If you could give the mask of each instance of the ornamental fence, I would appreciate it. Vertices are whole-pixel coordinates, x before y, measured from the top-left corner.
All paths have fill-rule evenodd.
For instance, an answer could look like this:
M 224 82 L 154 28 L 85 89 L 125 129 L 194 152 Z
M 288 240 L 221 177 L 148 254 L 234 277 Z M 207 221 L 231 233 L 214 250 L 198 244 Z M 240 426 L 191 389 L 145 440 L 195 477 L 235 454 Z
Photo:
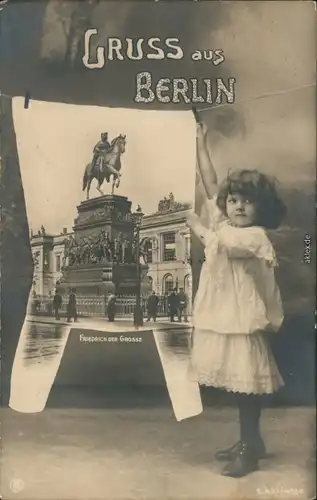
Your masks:
M 89 296 L 76 296 L 77 315 L 83 317 L 102 317 L 106 316 L 106 305 L 105 297 L 101 296 L 97 296 L 93 297 Z M 53 305 L 53 296 L 43 296 L 37 295 L 37 297 L 30 300 L 29 313 L 35 315 L 54 316 Z M 126 318 L 133 316 L 134 310 L 136 303 L 136 297 L 132 295 L 130 296 L 120 296 L 116 298 L 116 317 Z M 159 301 L 157 315 L 159 317 L 167 317 L 169 313 L 168 308 L 168 298 L 165 296 L 159 296 Z M 62 306 L 60 310 L 60 315 L 65 316 L 67 312 L 68 296 L 62 296 Z M 141 305 L 143 312 L 143 316 L 147 315 L 147 297 L 141 297 Z M 189 304 L 187 308 L 187 315 L 190 316 L 191 312 L 191 304 Z

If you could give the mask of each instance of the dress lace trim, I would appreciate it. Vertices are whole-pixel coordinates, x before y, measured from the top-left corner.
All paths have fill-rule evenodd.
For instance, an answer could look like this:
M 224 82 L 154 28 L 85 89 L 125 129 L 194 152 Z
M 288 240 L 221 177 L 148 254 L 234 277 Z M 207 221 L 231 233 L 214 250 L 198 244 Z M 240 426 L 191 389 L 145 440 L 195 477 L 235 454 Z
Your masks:
M 206 373 L 199 373 L 197 380 L 200 385 L 209 386 L 224 389 L 228 392 L 252 394 L 272 394 L 285 385 L 280 376 L 276 375 L 261 376 L 260 378 L 255 377 L 251 384 L 240 378 L 231 378 L 226 380 L 221 375 Z

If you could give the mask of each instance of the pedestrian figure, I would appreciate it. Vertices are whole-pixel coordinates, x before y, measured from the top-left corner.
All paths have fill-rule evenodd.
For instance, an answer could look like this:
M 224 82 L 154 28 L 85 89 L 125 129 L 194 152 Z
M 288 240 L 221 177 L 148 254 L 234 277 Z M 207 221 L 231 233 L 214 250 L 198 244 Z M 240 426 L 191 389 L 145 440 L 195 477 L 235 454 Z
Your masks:
M 178 321 L 181 322 L 183 313 L 184 315 L 184 322 L 188 322 L 187 315 L 188 297 L 183 288 L 180 288 L 180 290 L 178 294 L 178 300 L 179 304 L 178 313 Z
M 40 312 L 41 310 L 41 302 L 39 296 L 40 295 L 35 294 L 35 299 L 34 304 L 35 302 L 35 308 L 36 312 Z
M 175 287 L 169 296 L 168 299 L 169 315 L 171 323 L 172 322 L 174 322 L 174 317 L 178 314 L 179 300 L 177 293 L 177 289 Z
M 109 292 L 108 298 L 107 309 L 107 313 L 108 319 L 111 323 L 112 322 L 115 320 L 116 306 L 116 297 L 114 293 Z
M 206 208 L 209 215 L 208 230 L 197 215 L 191 214 L 187 223 L 205 246 L 205 261 L 202 268 L 193 314 L 194 335 L 191 356 L 191 377 L 201 385 L 217 387 L 234 393 L 239 411 L 240 429 L 240 440 L 230 448 L 216 452 L 216 459 L 229 462 L 221 473 L 225 476 L 242 477 L 258 468 L 259 459 L 265 456 L 265 446 L 260 433 L 261 400 L 260 395 L 274 393 L 284 384 L 273 356 L 267 337 L 270 332 L 278 332 L 283 320 L 283 311 L 279 289 L 275 281 L 274 268 L 276 264 L 276 256 L 265 229 L 277 229 L 285 212 L 284 205 L 278 196 L 274 183 L 266 176 L 256 170 L 230 171 L 222 184 L 217 187 L 217 176 L 210 158 L 206 138 L 206 128 L 198 124 L 197 133 L 198 166 L 207 194 Z
M 148 316 L 147 321 L 149 322 L 152 317 L 153 319 L 153 321 L 156 322 L 159 299 L 154 290 L 151 295 L 149 297 L 147 303 L 147 308 Z
M 55 318 L 56 320 L 60 320 L 60 316 L 59 311 L 62 306 L 62 297 L 60 293 L 56 290 L 55 293 L 53 300 L 53 307 Z
M 69 298 L 67 308 L 67 322 L 71 322 L 71 318 L 73 318 L 75 323 L 76 322 L 78 321 L 77 314 L 77 307 L 76 300 L 75 289 L 71 289 L 71 291 L 69 295 Z

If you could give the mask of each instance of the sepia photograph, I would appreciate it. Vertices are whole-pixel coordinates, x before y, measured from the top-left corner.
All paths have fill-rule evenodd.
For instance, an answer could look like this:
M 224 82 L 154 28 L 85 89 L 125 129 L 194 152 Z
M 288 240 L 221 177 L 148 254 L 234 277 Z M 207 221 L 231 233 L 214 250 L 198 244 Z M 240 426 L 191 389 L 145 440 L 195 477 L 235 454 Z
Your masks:
M 12 2 L 0 2 L 1 38 L 1 189 L 1 497 L 10 500 L 132 500 L 307 499 L 315 496 L 316 473 L 315 290 L 316 73 L 314 39 L 314 2 L 253 2 L 246 0 L 223 2 L 175 1 L 70 1 Z
M 10 408 L 26 412 L 43 411 L 56 377 L 56 383 L 67 384 L 61 374 L 66 366 L 68 384 L 107 385 L 113 392 L 115 380 L 110 362 L 105 362 L 105 356 L 117 362 L 116 356 L 132 349 L 131 360 L 134 364 L 144 354 L 143 337 L 135 335 L 135 330 L 152 328 L 173 331 L 188 332 L 192 300 L 190 254 L 190 232 L 185 220 L 194 202 L 194 189 L 196 146 L 194 116 L 188 112 L 163 112 L 72 106 L 55 103 L 33 102 L 29 115 L 24 114 L 23 99 L 16 99 L 13 111 L 30 234 L 30 242 L 34 265 L 34 271 L 27 312 L 13 367 L 10 402 Z M 81 362 L 77 367 L 68 368 L 67 353 L 79 348 L 78 356 L 92 355 L 93 343 L 96 357 L 91 368 L 95 368 L 100 351 L 101 381 L 86 373 Z M 118 381 L 128 386 L 148 384 L 152 374 L 125 363 Z M 159 337 L 151 338 L 155 350 L 157 341 L 157 364 L 164 355 Z M 55 125 L 54 130 L 41 127 L 47 116 Z M 108 332 L 109 337 L 88 335 L 87 331 Z M 88 132 L 82 130 L 83 123 L 94 124 L 87 127 Z M 72 343 L 73 336 L 79 343 L 76 348 Z M 175 194 L 166 190 L 175 185 Z M 109 123 L 107 132 L 100 127 Z M 179 176 L 184 176 L 184 182 L 178 183 Z M 71 322 L 77 328 L 74 336 Z M 133 353 L 136 349 L 139 353 L 135 360 Z M 123 126 L 125 133 L 119 133 Z

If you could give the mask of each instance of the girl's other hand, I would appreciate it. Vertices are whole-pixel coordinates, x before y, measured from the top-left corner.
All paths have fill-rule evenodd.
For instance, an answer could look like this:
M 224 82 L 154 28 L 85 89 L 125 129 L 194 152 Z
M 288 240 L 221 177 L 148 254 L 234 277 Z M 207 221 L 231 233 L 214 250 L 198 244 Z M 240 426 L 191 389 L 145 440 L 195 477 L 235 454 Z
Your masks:
M 200 218 L 196 213 L 192 212 L 188 215 L 187 219 L 186 224 L 194 233 L 203 243 L 204 244 L 205 239 L 207 230 L 205 226 L 202 223 Z
M 186 223 L 187 227 L 192 228 L 193 228 L 199 219 L 198 215 L 194 212 L 190 212 L 187 218 Z

